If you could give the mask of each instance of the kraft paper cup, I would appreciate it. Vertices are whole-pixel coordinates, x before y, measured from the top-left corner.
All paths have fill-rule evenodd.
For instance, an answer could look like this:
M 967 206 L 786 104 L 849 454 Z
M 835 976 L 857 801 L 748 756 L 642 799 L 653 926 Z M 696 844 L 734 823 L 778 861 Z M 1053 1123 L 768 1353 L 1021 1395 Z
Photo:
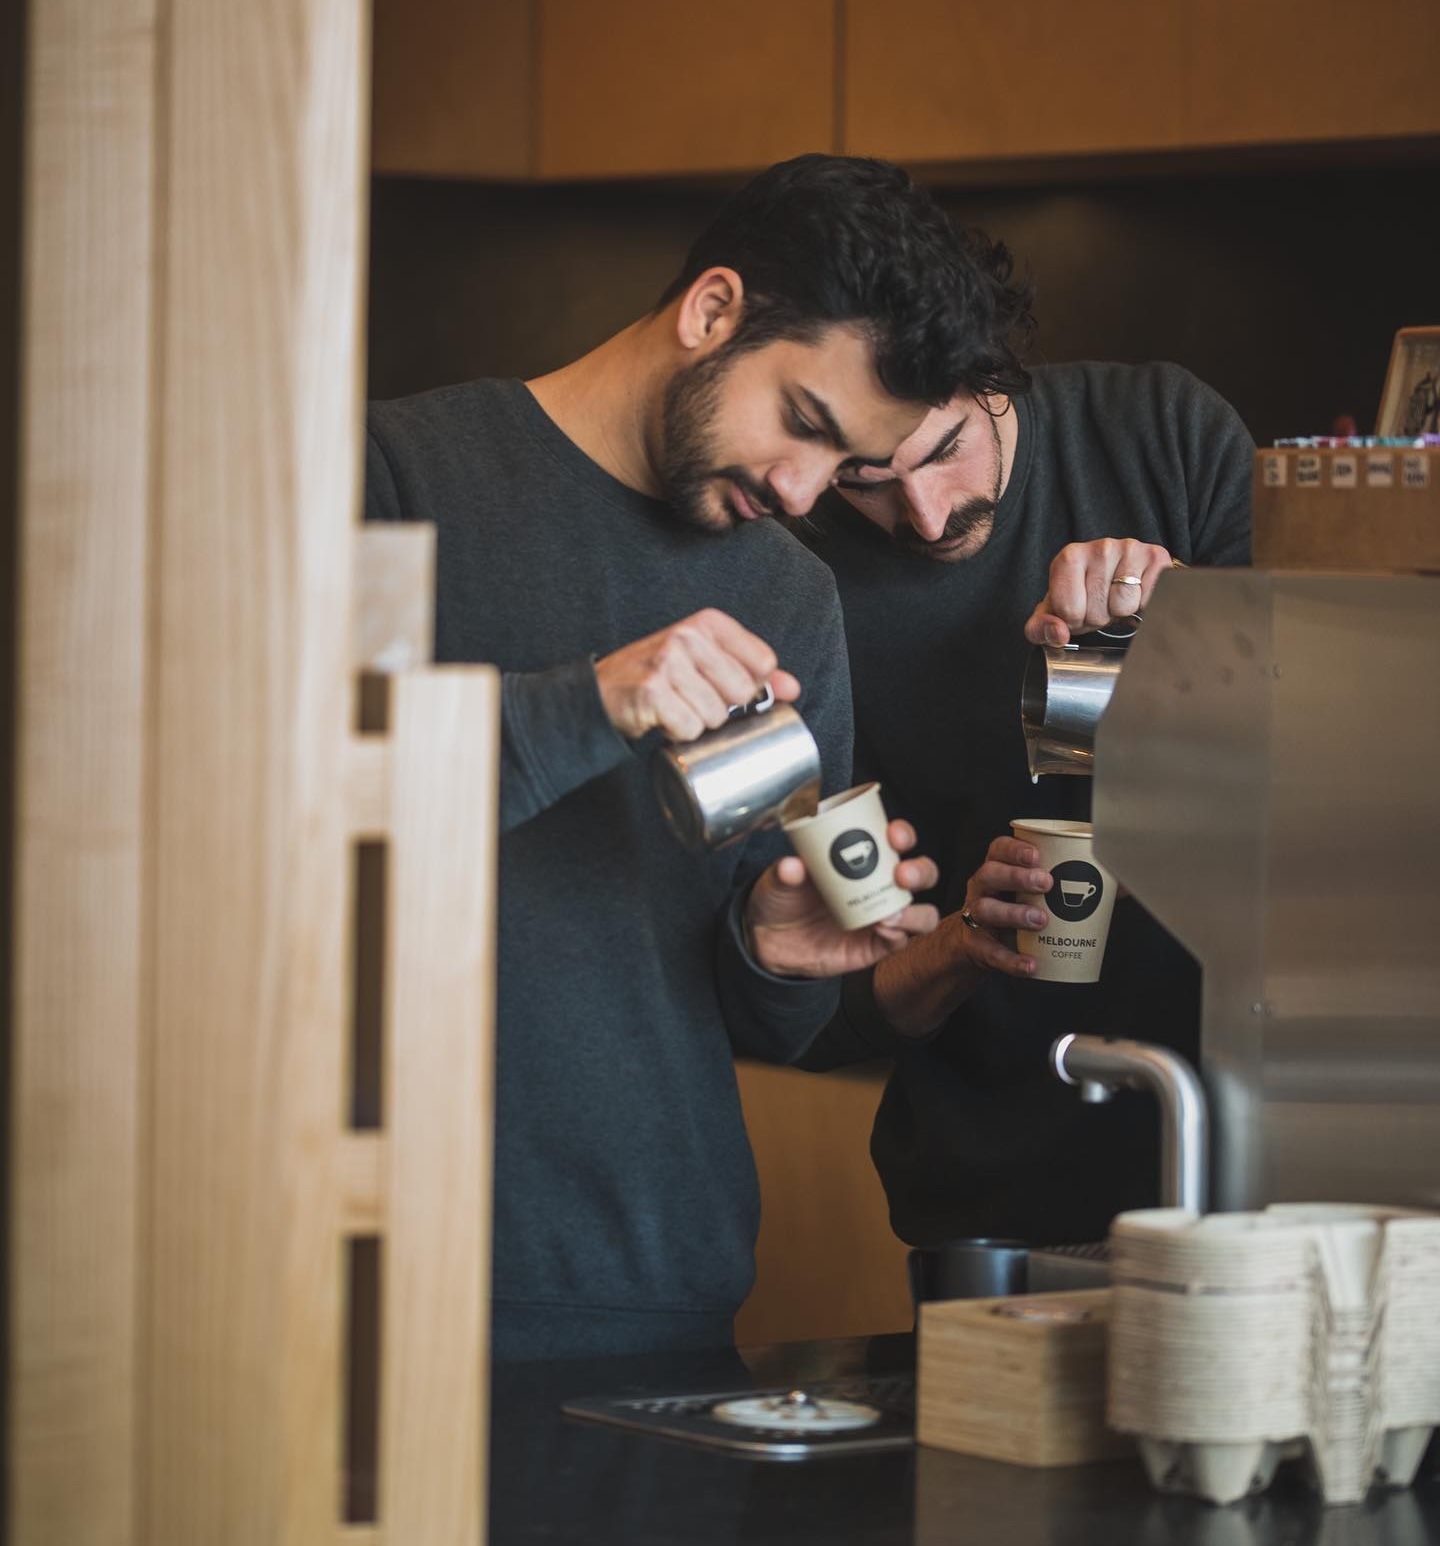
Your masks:
M 894 874 L 899 857 L 888 841 L 886 815 L 876 782 L 856 787 L 822 801 L 815 814 L 784 824 L 784 830 L 835 920 L 845 929 L 864 928 L 896 913 L 910 904 L 913 895 L 895 883 Z
M 1051 872 L 1054 883 L 1049 894 L 1020 893 L 1017 900 L 1046 910 L 1050 916 L 1046 926 L 1036 931 L 1017 930 L 1017 950 L 1036 959 L 1035 979 L 1086 984 L 1099 980 L 1117 886 L 1113 876 L 1095 861 L 1092 849 L 1093 828 L 1089 822 L 1023 818 L 1010 822 L 1015 835 L 1038 849 L 1040 867 Z

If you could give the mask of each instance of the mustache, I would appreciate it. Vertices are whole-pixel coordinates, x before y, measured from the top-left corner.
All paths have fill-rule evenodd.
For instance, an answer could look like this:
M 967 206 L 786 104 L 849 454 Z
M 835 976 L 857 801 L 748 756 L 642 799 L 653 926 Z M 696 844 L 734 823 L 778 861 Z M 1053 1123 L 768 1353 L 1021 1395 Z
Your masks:
M 744 469 L 736 467 L 724 467 L 716 470 L 712 476 L 730 481 L 740 489 L 748 501 L 761 516 L 777 517 L 781 512 L 774 501 L 772 493 L 763 485 L 756 482 Z
M 976 496 L 951 511 L 941 535 L 929 542 L 908 525 L 896 531 L 894 538 L 897 545 L 911 552 L 923 553 L 929 548 L 971 535 L 976 529 L 993 520 L 997 508 L 995 500 L 982 496 Z

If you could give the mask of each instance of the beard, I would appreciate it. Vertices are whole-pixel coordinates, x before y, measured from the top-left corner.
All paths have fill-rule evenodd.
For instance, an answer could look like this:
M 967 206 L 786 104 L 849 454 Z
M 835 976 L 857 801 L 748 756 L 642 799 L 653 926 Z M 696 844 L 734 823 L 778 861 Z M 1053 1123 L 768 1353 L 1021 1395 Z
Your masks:
M 729 346 L 676 373 L 667 387 L 662 408 L 662 446 L 658 472 L 665 500 L 679 521 L 694 530 L 713 535 L 728 533 L 743 523 L 743 518 L 715 491 L 714 484 L 725 480 L 737 485 L 760 516 L 776 514 L 769 492 L 741 467 L 715 465 L 714 426 L 718 417 L 722 385 L 736 359 Z
M 936 561 L 960 561 L 975 556 L 990 538 L 1000 498 L 1003 480 L 1003 453 L 998 426 L 994 418 L 987 415 L 995 456 L 994 488 L 989 496 L 975 495 L 953 508 L 940 535 L 929 542 L 908 524 L 897 530 L 893 537 L 895 544 L 908 553 L 921 555 Z

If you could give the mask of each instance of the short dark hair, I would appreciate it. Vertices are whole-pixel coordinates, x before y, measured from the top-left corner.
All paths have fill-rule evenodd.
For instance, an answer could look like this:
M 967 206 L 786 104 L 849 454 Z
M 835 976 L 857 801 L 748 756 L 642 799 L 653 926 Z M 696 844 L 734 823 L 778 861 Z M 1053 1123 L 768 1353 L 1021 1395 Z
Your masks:
M 887 392 L 898 399 L 939 406 L 963 390 L 973 394 L 1024 390 L 1029 380 L 1010 339 L 1028 323 L 1029 287 L 1011 284 L 1012 262 L 1003 244 L 991 244 L 978 233 L 958 233 L 933 197 L 898 166 L 876 159 L 811 153 L 771 166 L 731 197 L 690 249 L 681 271 L 659 299 L 659 308 L 679 297 L 704 271 L 720 265 L 738 271 L 745 286 L 743 315 L 730 347 L 747 350 L 781 339 L 811 341 L 832 324 L 855 324 L 871 338 L 878 378 Z

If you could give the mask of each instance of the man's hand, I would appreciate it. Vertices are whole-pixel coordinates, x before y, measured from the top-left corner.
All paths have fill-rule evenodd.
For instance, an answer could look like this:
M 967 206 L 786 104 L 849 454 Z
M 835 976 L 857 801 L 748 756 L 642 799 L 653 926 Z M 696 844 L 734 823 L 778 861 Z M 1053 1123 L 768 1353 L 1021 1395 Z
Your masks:
M 725 724 L 730 707 L 751 703 L 768 683 L 779 701 L 794 701 L 801 690 L 796 678 L 780 669 L 771 647 L 722 611 L 708 608 L 603 657 L 595 666 L 600 695 L 609 718 L 621 735 L 634 740 L 657 728 L 677 742 L 691 741 L 708 729 Z
M 1033 644 L 1065 645 L 1073 635 L 1088 632 L 1134 616 L 1147 604 L 1159 575 L 1175 564 L 1166 548 L 1130 539 L 1107 538 L 1064 546 L 1050 565 L 1048 591 L 1025 625 L 1025 637 Z
M 865 929 L 845 930 L 833 920 L 799 857 L 787 856 L 769 867 L 754 885 L 745 907 L 746 930 L 754 959 L 766 970 L 777 975 L 815 978 L 836 976 L 868 967 L 902 948 L 915 936 L 935 929 L 939 918 L 934 906 L 913 903 L 890 918 Z M 903 860 L 896 866 L 895 883 L 910 892 L 926 891 L 938 882 L 938 870 L 932 860 L 918 857 Z M 890 821 L 886 832 L 897 854 L 906 854 L 917 841 L 913 828 L 904 821 Z
M 1002 893 L 1048 893 L 1054 881 L 1049 872 L 1039 868 L 1040 854 L 1033 846 L 1013 837 L 998 837 L 990 844 L 984 864 L 967 881 L 966 900 L 958 920 L 966 929 L 966 952 L 973 965 L 1025 978 L 1034 974 L 1035 960 L 1008 947 L 997 934 L 1021 929 L 1034 930 L 1044 927 L 1049 918 L 1044 908 L 1009 900 Z
M 1005 930 L 1042 928 L 1047 916 L 1041 908 L 1007 900 L 1002 892 L 1048 893 L 1054 878 L 1039 866 L 1039 853 L 1031 845 L 1009 836 L 994 839 L 980 868 L 969 878 L 963 911 L 946 916 L 935 931 L 902 954 L 879 964 L 874 983 L 876 1003 L 890 1025 L 903 1035 L 923 1036 L 939 1027 L 970 994 L 988 971 L 1024 978 L 1034 974 L 1034 960 L 1015 951 L 998 935 Z

